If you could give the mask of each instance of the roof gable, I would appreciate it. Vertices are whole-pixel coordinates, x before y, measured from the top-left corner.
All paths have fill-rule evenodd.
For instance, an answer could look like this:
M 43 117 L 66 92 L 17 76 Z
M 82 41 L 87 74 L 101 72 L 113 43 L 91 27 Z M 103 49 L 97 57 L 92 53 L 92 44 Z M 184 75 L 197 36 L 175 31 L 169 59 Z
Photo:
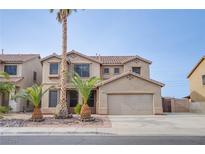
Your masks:
M 100 61 L 96 59 L 91 57 L 92 56 L 87 56 L 81 53 L 74 50 L 71 51 L 66 54 L 68 55 L 75 54 L 79 56 L 87 59 L 93 61 L 97 63 L 102 63 Z
M 112 82 L 117 80 L 121 78 L 126 76 L 131 75 L 133 76 L 149 82 L 157 85 L 162 87 L 165 86 L 164 84 L 157 81 L 151 79 L 145 78 L 135 73 L 129 71 L 124 73 L 123 73 L 119 75 L 113 77 L 102 82 L 97 85 L 97 87 L 99 87 Z
M 204 55 L 194 67 L 188 75 L 187 78 L 189 78 L 194 72 L 203 61 L 204 59 L 205 61 L 205 57 Z
M 45 57 L 41 59 L 41 63 L 42 62 L 49 59 L 54 57 L 60 59 L 61 59 L 61 56 L 60 56 L 55 53 L 53 53 L 53 54 Z

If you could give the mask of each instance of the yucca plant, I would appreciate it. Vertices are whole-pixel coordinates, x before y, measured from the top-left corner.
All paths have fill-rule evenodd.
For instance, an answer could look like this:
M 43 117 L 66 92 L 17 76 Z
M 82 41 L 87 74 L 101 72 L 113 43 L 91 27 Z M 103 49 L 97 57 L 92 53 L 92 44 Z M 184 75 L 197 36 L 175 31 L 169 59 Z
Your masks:
M 42 85 L 39 85 L 35 84 L 31 87 L 29 87 L 27 88 L 22 90 L 14 96 L 12 97 L 13 99 L 17 98 L 21 98 L 29 101 L 34 105 L 34 109 L 32 115 L 31 120 L 34 121 L 38 122 L 43 121 L 43 115 L 41 111 L 39 106 L 41 101 L 42 96 L 47 92 L 50 88 L 49 88 L 44 91 L 42 89 Z
M 74 73 L 74 75 L 71 81 L 72 81 L 72 82 L 75 87 L 79 92 L 82 98 L 82 105 L 80 113 L 81 119 L 89 119 L 91 116 L 91 111 L 87 103 L 88 100 L 90 96 L 91 92 L 91 91 L 94 87 L 100 80 L 100 79 L 96 77 L 92 77 L 89 79 L 85 80 L 81 79 L 81 77 L 76 73 Z

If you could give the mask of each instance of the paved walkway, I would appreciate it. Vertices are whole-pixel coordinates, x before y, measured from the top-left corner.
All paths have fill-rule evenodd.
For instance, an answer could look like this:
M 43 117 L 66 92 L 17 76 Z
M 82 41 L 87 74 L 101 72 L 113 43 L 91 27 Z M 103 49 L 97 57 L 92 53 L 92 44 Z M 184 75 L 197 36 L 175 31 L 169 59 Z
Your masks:
M 77 127 L 64 127 L 60 128 L 52 127 L 17 127 L 13 128 L 5 127 L 0 127 L 0 134 L 3 135 L 61 135 L 98 135 L 103 136 L 101 135 L 110 136 L 114 135 L 127 136 L 205 136 L 205 115 L 191 114 L 169 114 L 167 115 L 158 115 L 136 116 L 108 116 L 111 122 L 112 127 L 106 128 L 93 127 L 89 128 Z

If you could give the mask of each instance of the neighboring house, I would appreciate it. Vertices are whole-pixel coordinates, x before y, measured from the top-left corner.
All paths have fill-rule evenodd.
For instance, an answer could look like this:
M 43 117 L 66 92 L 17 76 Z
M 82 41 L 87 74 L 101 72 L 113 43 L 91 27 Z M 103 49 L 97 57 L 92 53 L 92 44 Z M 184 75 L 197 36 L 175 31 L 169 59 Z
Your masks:
M 29 103 L 21 99 L 11 100 L 11 95 L 12 95 L 18 92 L 22 89 L 31 86 L 35 83 L 36 83 L 40 84 L 42 80 L 42 66 L 40 60 L 40 55 L 36 54 L 0 54 L 0 71 L 3 71 L 8 73 L 10 77 L 8 82 L 12 82 L 15 86 L 15 91 L 14 91 L 10 94 L 0 94 L 0 105 L 4 105 L 6 106 L 10 105 L 15 112 L 26 110 L 32 107 Z M 0 82 L 3 82 L 3 78 L 0 78 Z
M 103 81 L 95 87 L 92 92 L 88 103 L 91 108 L 92 113 L 101 114 L 160 114 L 163 112 L 162 107 L 161 92 L 161 88 L 165 85 L 161 83 L 150 79 L 150 72 L 149 67 L 152 61 L 150 61 L 138 56 L 87 56 L 76 51 L 72 51 L 67 53 L 68 68 L 67 97 L 68 106 L 71 112 L 78 102 L 82 102 L 78 92 L 76 91 L 71 82 L 71 78 L 73 74 L 73 72 L 77 72 L 83 79 L 87 79 L 93 76 L 100 77 Z M 50 89 L 50 91 L 43 96 L 42 101 L 42 111 L 45 113 L 51 113 L 55 112 L 55 108 L 59 100 L 59 90 L 60 68 L 61 56 L 54 54 L 41 59 L 43 67 L 43 88 L 46 89 L 52 86 L 55 86 L 55 88 Z
M 192 101 L 199 102 L 205 102 L 205 56 L 203 57 L 202 57 L 196 65 L 191 71 L 187 77 L 189 79 L 190 87 L 190 97 Z

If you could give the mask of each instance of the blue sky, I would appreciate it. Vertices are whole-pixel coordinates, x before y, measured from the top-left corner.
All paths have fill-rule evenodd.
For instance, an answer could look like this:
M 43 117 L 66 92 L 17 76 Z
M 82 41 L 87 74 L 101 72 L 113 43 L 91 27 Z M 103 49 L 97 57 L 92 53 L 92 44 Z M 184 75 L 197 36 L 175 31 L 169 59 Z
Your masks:
M 205 10 L 80 10 L 76 13 L 72 14 L 69 18 L 68 46 L 70 50 L 74 49 L 88 55 L 94 55 L 97 53 L 101 55 L 138 55 L 153 61 L 151 68 L 151 78 L 162 82 L 167 85 L 162 89 L 162 96 L 184 97 L 189 94 L 188 80 L 185 78 L 192 68 L 205 53 Z M 0 10 L 0 49 L 3 48 L 5 53 L 40 53 L 42 57 L 46 56 L 54 52 L 60 54 L 61 48 L 61 25 L 55 19 L 55 14 L 51 14 L 46 10 Z

